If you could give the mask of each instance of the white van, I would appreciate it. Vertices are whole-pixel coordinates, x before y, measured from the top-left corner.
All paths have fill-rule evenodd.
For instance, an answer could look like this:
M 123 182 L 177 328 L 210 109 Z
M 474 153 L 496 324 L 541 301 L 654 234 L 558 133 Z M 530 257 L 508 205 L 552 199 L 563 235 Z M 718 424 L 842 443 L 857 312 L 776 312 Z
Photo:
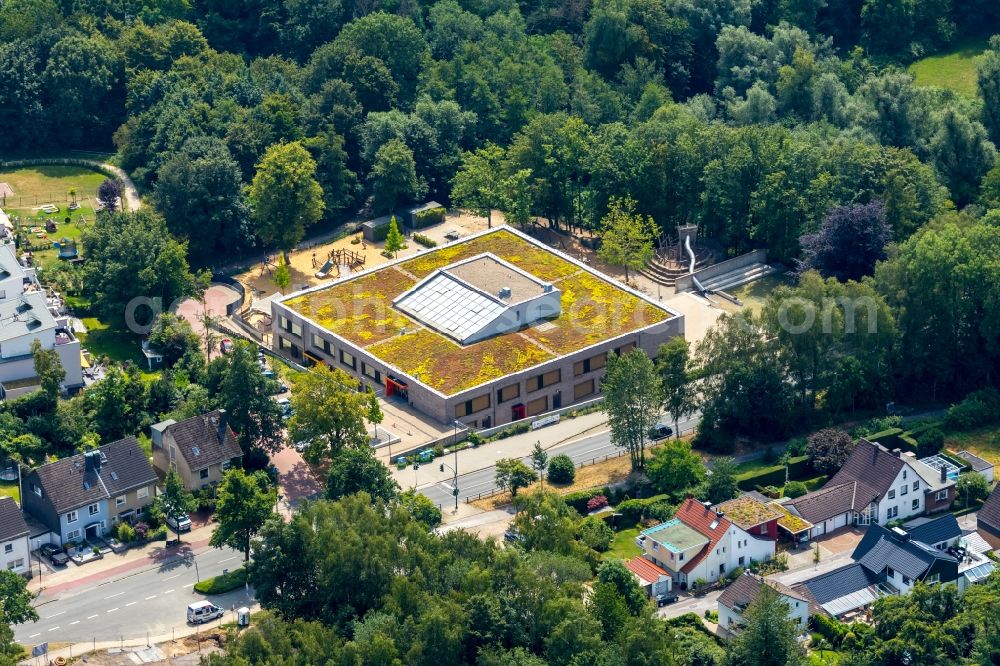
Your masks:
M 224 614 L 224 610 L 207 601 L 201 601 L 187 605 L 187 622 L 193 624 L 200 624 L 220 617 Z

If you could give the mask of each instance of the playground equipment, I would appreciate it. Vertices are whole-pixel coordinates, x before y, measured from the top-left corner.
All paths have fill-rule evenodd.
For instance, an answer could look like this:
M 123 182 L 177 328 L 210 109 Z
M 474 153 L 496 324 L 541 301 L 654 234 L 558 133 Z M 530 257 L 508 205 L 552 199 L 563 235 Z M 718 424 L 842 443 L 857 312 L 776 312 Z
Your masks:
M 53 243 L 58 251 L 58 259 L 71 260 L 78 258 L 78 250 L 76 241 L 63 236 L 58 243 Z

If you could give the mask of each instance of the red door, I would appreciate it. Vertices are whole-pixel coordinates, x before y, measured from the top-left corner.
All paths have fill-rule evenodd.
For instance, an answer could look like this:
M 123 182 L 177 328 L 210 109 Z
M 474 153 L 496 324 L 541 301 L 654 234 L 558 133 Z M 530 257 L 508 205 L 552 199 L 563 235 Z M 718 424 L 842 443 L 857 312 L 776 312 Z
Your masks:
M 526 408 L 523 403 L 519 403 L 511 406 L 511 417 L 512 421 L 516 421 L 525 418 L 526 414 Z

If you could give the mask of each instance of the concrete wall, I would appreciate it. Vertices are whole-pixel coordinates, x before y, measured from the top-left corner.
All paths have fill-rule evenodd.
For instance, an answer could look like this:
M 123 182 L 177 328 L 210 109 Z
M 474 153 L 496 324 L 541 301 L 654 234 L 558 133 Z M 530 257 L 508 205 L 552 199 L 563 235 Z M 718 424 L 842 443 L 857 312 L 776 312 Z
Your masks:
M 720 262 L 696 271 L 692 274 L 683 275 L 676 279 L 675 288 L 678 293 L 684 291 L 694 289 L 693 278 L 697 278 L 702 283 L 709 279 L 749 266 L 755 263 L 767 263 L 767 249 L 758 249 L 737 257 Z

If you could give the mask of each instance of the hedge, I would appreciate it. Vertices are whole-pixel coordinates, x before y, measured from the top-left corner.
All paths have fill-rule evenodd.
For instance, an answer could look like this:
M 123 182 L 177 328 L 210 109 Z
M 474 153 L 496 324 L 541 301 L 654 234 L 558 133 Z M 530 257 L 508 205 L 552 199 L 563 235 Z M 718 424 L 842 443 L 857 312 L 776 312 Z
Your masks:
M 845 624 L 821 614 L 814 614 L 812 618 L 814 629 L 830 643 L 835 648 L 839 647 L 849 630 Z
M 666 520 L 672 517 L 674 508 L 668 495 L 662 494 L 643 499 L 631 499 L 623 501 L 615 507 L 615 511 L 623 516 L 623 524 L 634 524 L 639 522 L 645 515 L 660 520 Z
M 785 482 L 785 468 L 782 464 L 736 475 L 736 480 L 740 489 L 746 491 L 752 490 L 762 486 L 783 486 Z M 788 472 L 788 480 L 800 480 L 808 477 L 811 471 L 808 456 L 800 456 L 789 459 Z
M 888 429 L 868 435 L 865 439 L 871 442 L 877 442 L 883 446 L 890 450 L 897 447 L 901 448 L 900 441 L 900 436 L 904 431 L 899 427 Z
M 412 237 L 415 242 L 420 245 L 427 248 L 433 248 L 437 246 L 437 242 L 432 239 L 428 237 L 418 233 L 414 233 Z
M 444 207 L 440 207 L 416 212 L 413 216 L 413 228 L 421 228 L 442 222 L 445 220 L 446 211 Z
M 572 492 L 562 496 L 567 505 L 571 507 L 583 516 L 588 514 L 587 504 L 590 499 L 599 495 L 608 495 L 609 489 L 605 487 Z
M 246 582 L 246 571 L 242 566 L 240 568 L 218 576 L 204 579 L 194 585 L 194 590 L 201 594 L 220 594 L 228 592 L 244 586 Z

